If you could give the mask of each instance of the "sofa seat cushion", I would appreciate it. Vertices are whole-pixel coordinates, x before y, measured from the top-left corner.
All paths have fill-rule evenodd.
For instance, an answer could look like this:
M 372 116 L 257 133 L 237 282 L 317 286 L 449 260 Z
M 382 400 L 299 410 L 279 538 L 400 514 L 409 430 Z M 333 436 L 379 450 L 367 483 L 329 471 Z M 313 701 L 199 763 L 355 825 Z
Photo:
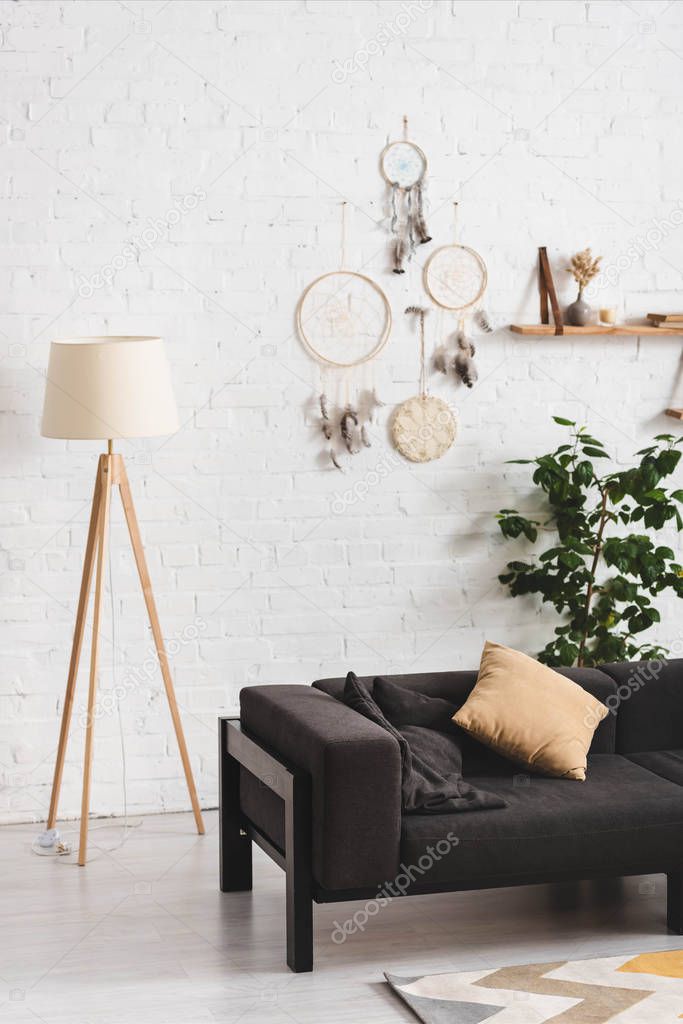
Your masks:
M 507 808 L 479 811 L 469 815 L 417 816 L 405 817 L 402 823 L 401 858 L 403 866 L 424 865 L 428 849 L 451 834 L 458 838 L 457 845 L 450 839 L 448 852 L 440 856 L 437 849 L 430 867 L 417 878 L 417 885 L 470 883 L 478 879 L 489 884 L 516 876 L 519 881 L 605 872 L 610 874 L 661 871 L 680 865 L 683 854 L 683 789 L 620 755 L 591 755 L 586 782 L 580 787 L 567 780 L 517 774 L 471 779 L 507 800 Z
M 673 750 L 649 751 L 627 755 L 628 759 L 662 778 L 683 786 L 683 749 Z

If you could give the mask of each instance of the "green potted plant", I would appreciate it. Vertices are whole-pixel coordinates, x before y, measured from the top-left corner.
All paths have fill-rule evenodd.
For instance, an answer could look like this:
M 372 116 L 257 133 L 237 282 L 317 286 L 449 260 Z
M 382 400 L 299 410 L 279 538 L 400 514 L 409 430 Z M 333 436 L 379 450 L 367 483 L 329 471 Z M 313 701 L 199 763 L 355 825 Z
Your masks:
M 502 509 L 496 517 L 504 537 L 536 540 L 542 526 L 556 536 L 551 546 L 530 561 L 514 560 L 499 578 L 513 596 L 537 594 L 563 617 L 554 637 L 538 655 L 539 660 L 551 666 L 589 666 L 605 662 L 659 657 L 665 652 L 660 646 L 642 639 L 640 635 L 661 618 L 652 599 L 667 589 L 683 598 L 683 571 L 670 547 L 657 545 L 649 536 L 668 525 L 680 531 L 683 524 L 677 505 L 683 501 L 683 490 L 666 491 L 660 483 L 674 472 L 680 459 L 682 438 L 658 434 L 651 445 L 637 452 L 639 460 L 632 468 L 609 471 L 600 475 L 593 464 L 610 458 L 602 443 L 572 421 L 556 416 L 553 421 L 570 429 L 572 438 L 549 453 L 532 459 L 517 459 L 512 462 L 534 465 L 533 481 L 546 497 L 551 513 L 544 525 L 511 509 Z M 644 526 L 646 533 L 630 532 Z

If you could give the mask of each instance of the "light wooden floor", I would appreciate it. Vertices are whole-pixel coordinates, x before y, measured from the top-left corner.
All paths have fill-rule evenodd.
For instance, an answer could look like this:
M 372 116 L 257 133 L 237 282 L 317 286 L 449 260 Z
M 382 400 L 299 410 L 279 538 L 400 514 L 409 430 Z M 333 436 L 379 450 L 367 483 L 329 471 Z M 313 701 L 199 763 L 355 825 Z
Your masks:
M 0 1024 L 199 1024 L 268 1022 L 272 1024 L 377 1024 L 414 1020 L 382 982 L 383 969 L 407 976 L 423 972 L 491 968 L 508 964 L 683 947 L 682 938 L 666 934 L 664 877 L 633 879 L 601 886 L 538 887 L 399 899 L 371 919 L 366 929 L 337 946 L 330 937 L 336 919 L 341 922 L 361 904 L 315 907 L 316 963 L 313 974 L 291 975 L 284 963 L 284 889 L 282 872 L 255 848 L 254 893 L 222 894 L 218 891 L 216 813 L 208 813 L 206 837 L 195 836 L 191 815 L 148 816 L 120 851 L 98 854 L 84 870 L 61 859 L 40 858 L 30 853 L 37 826 L 10 826 L 0 829 L 1 928 L 0 955 Z M 116 829 L 92 832 L 92 842 L 112 847 L 120 835 Z

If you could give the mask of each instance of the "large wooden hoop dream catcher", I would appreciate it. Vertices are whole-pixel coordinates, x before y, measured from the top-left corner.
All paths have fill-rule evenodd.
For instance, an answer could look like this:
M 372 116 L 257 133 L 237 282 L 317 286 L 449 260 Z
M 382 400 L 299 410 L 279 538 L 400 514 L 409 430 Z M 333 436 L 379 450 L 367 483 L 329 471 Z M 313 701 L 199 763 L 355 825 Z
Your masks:
M 388 301 L 382 289 L 368 276 L 353 271 L 339 270 L 324 274 L 310 283 L 303 292 L 297 308 L 297 326 L 301 340 L 311 356 L 322 364 L 343 369 L 359 366 L 377 356 L 385 346 L 390 334 L 392 320 Z
M 318 399 L 321 431 L 329 446 L 328 454 L 331 462 L 337 469 L 341 469 L 343 455 L 354 455 L 371 444 L 368 428 L 378 407 L 385 404 L 378 399 L 370 364 L 382 352 L 390 336 L 392 323 L 391 309 L 385 293 L 377 283 L 366 275 L 345 269 L 345 202 L 342 206 L 342 239 L 340 269 L 322 275 L 311 282 L 301 295 L 296 312 L 296 325 L 302 344 L 320 368 L 320 391 Z
M 404 262 L 411 257 L 416 245 L 431 241 L 424 215 L 424 193 L 427 169 L 427 159 L 422 149 L 407 137 L 407 117 L 403 117 L 404 136 L 402 140 L 389 143 L 380 154 L 380 170 L 390 189 L 391 217 L 391 231 L 395 239 L 392 251 L 394 273 L 401 274 L 405 272 Z

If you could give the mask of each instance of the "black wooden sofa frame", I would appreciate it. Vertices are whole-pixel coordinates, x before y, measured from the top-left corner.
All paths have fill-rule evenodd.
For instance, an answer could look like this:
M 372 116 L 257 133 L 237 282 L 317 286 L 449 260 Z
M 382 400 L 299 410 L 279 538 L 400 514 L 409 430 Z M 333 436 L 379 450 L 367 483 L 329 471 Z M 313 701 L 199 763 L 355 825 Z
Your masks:
M 287 964 L 293 972 L 308 972 L 313 970 L 313 902 L 320 904 L 376 899 L 378 886 L 348 890 L 327 890 L 320 887 L 311 876 L 311 780 L 308 773 L 284 760 L 251 735 L 236 718 L 222 717 L 219 721 L 219 845 L 220 889 L 224 893 L 252 891 L 252 842 L 257 844 L 286 874 L 286 932 Z M 281 849 L 245 815 L 240 803 L 240 765 L 284 801 L 285 848 Z M 458 885 L 412 885 L 403 895 L 409 896 L 535 884 L 554 883 L 614 877 L 614 872 L 605 871 L 597 873 L 545 873 L 541 876 L 510 876 L 482 879 Z M 683 934 L 683 870 L 663 872 L 661 865 L 636 874 L 667 874 L 667 928 L 677 934 Z

